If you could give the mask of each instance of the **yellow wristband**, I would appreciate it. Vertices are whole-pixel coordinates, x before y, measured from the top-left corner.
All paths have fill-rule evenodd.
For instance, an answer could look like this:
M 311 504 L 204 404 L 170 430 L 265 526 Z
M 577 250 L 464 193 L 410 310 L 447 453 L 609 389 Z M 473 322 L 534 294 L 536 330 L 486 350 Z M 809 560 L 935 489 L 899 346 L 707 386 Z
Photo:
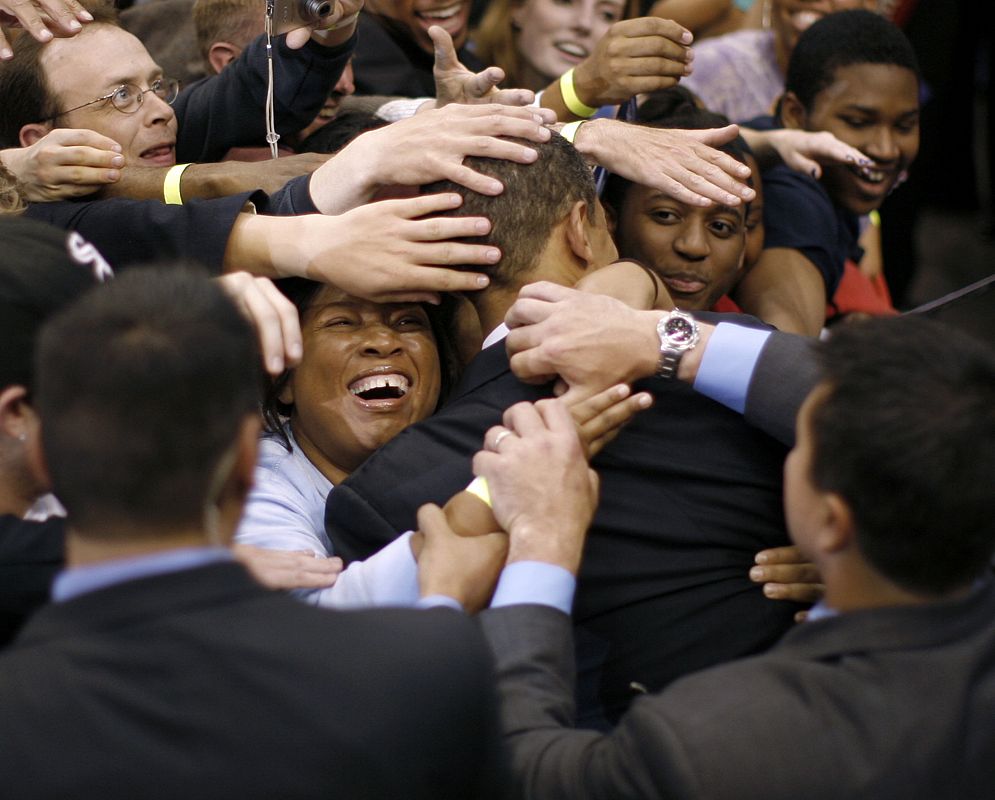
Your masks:
M 876 227 L 881 227 L 881 221 L 879 211 L 875 209 L 869 212 L 868 216 L 871 224 Z
M 466 487 L 465 491 L 476 496 L 490 508 L 492 505 L 488 485 L 486 479 L 482 477 L 477 477 Z
M 559 83 L 561 94 L 565 105 L 570 112 L 579 117 L 588 118 L 594 115 L 598 109 L 590 107 L 581 101 L 576 92 L 574 84 L 574 69 L 572 68 L 561 76 Z
M 560 131 L 560 135 L 570 143 L 574 143 L 578 130 L 581 125 L 585 124 L 586 120 L 581 120 L 568 123 L 563 126 Z
M 165 204 L 173 204 L 180 205 L 184 203 L 181 195 L 180 184 L 183 172 L 190 166 L 190 162 L 185 164 L 177 164 L 170 168 L 165 177 L 163 188 L 163 196 Z

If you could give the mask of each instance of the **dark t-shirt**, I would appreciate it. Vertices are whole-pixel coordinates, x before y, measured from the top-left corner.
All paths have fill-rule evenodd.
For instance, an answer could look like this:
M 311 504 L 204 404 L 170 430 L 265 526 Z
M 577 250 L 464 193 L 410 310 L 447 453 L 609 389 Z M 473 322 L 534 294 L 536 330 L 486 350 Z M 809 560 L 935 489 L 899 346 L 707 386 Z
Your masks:
M 791 248 L 799 251 L 818 269 L 824 280 L 827 299 L 833 296 L 844 272 L 844 263 L 847 257 L 858 263 L 864 254 L 857 242 L 859 238 L 859 220 L 856 215 L 834 204 L 828 193 L 817 180 L 782 164 L 763 172 L 765 248 Z M 765 116 L 743 123 L 745 127 L 757 130 L 770 130 L 784 127 L 774 117 Z
M 834 295 L 844 271 L 844 263 L 847 257 L 858 263 L 863 253 L 857 242 L 859 237 L 858 216 L 833 204 L 828 194 L 819 182 L 784 165 L 780 165 L 763 173 L 765 248 L 790 248 L 801 252 L 819 271 L 825 283 L 827 298 Z
M 434 57 L 417 46 L 405 29 L 390 19 L 364 11 L 361 15 L 357 27 L 358 39 L 353 60 L 356 94 L 361 95 L 399 96 L 412 98 L 434 97 L 436 93 L 433 71 Z M 485 66 L 465 47 L 457 52 L 460 62 L 473 72 L 481 71 Z

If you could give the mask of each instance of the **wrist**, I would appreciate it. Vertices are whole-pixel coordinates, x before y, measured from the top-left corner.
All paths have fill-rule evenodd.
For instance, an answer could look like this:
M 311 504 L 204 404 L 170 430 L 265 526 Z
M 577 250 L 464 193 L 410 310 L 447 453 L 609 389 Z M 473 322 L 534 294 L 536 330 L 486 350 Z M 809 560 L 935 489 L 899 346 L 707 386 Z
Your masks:
M 585 531 L 566 533 L 561 529 L 553 534 L 547 527 L 539 530 L 526 525 L 512 527 L 513 531 L 509 535 L 509 547 L 506 564 L 526 561 L 546 563 L 563 568 L 575 576 L 580 567 Z
M 685 354 L 678 367 L 676 375 L 677 379 L 687 383 L 693 384 L 697 376 L 709 340 L 716 327 L 707 323 L 699 322 L 699 340 L 697 345 Z
M 602 165 L 607 152 L 610 147 L 610 129 L 617 121 L 602 118 L 595 118 L 587 121 L 577 129 L 573 145 L 585 158 L 588 162 L 598 165 Z

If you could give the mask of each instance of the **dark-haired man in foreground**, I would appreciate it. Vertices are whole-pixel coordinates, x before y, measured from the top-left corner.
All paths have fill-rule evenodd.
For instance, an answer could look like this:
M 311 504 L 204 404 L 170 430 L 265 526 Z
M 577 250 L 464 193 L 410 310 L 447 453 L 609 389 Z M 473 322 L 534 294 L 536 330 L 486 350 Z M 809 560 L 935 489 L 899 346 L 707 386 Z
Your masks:
M 67 509 L 66 569 L 53 584 L 53 602 L 33 616 L 0 657 L 0 784 L 10 797 L 197 798 L 468 798 L 497 796 L 502 786 L 489 653 L 479 633 L 465 617 L 447 609 L 336 613 L 309 607 L 261 588 L 231 556 L 228 545 L 252 480 L 259 429 L 255 348 L 251 329 L 221 290 L 202 277 L 175 270 L 141 270 L 94 290 L 46 326 L 38 350 L 34 396 L 42 432 L 28 441 L 34 463 L 45 463 L 53 490 Z M 461 595 L 442 584 L 432 585 L 439 593 Z
M 785 509 L 792 538 L 823 574 L 827 595 L 804 622 L 764 655 L 703 671 L 635 702 L 611 736 L 570 729 L 573 721 L 571 623 L 568 615 L 541 589 L 572 584 L 596 498 L 568 427 L 551 415 L 518 405 L 487 438 L 492 450 L 478 455 L 473 468 L 488 480 L 495 516 L 510 534 L 509 562 L 542 562 L 530 568 L 552 573 L 531 583 L 531 596 L 484 613 L 482 623 L 497 659 L 505 733 L 512 755 L 517 797 L 574 800 L 597 797 L 624 798 L 915 798 L 941 800 L 988 797 L 995 782 L 995 625 L 995 590 L 989 566 L 995 544 L 991 499 L 995 471 L 995 354 L 958 332 L 915 317 L 842 328 L 821 348 L 822 380 L 807 398 L 798 417 L 796 444 L 785 465 Z
M 590 538 L 574 615 L 578 628 L 581 706 L 585 724 L 604 726 L 621 713 L 642 686 L 655 690 L 685 673 L 768 648 L 791 625 L 796 605 L 769 601 L 748 577 L 756 552 L 788 544 L 780 505 L 783 446 L 748 425 L 741 415 L 699 395 L 684 383 L 661 376 L 644 387 L 655 394 L 655 406 L 641 413 L 593 461 L 603 484 L 603 501 Z M 560 136 L 536 147 L 540 158 L 527 167 L 484 159 L 467 159 L 468 166 L 501 179 L 506 191 L 494 198 L 464 191 L 464 206 L 480 210 L 493 222 L 488 241 L 501 249 L 503 258 L 489 273 L 490 287 L 472 296 L 485 338 L 482 351 L 472 360 L 448 405 L 434 416 L 409 428 L 373 455 L 329 494 L 325 524 L 337 552 L 349 561 L 366 557 L 415 525 L 416 510 L 425 502 L 444 503 L 472 480 L 470 463 L 486 431 L 515 402 L 550 396 L 552 386 L 526 386 L 511 374 L 503 342 L 505 315 L 523 285 L 542 280 L 570 287 L 617 256 L 588 169 L 579 153 Z M 665 314 L 656 311 L 650 336 Z

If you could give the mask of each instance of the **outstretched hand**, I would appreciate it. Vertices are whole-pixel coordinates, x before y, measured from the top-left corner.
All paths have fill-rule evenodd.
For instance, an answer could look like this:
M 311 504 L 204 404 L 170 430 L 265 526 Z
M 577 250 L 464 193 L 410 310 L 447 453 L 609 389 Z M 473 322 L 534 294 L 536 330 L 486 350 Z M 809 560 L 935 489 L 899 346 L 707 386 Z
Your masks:
M 88 195 L 119 179 L 124 162 L 120 146 L 116 141 L 93 131 L 84 129 L 56 128 L 28 147 L 8 149 L 0 152 L 0 160 L 19 179 L 25 199 L 31 202 L 47 202 Z
M 347 293 L 377 302 L 439 302 L 439 292 L 480 290 L 490 282 L 485 274 L 444 268 L 455 265 L 494 265 L 502 254 L 494 246 L 471 244 L 454 240 L 482 235 L 490 230 L 490 221 L 481 217 L 425 217 L 436 212 L 458 208 L 463 201 L 459 194 L 445 193 L 367 204 L 337 217 L 314 215 L 300 217 L 301 237 L 295 242 L 280 243 L 281 258 L 294 274 L 335 285 Z
M 691 73 L 692 53 L 690 46 L 693 38 L 690 32 L 674 21 L 657 17 L 642 17 L 616 22 L 598 42 L 593 53 L 574 69 L 575 88 L 579 98 L 588 106 L 596 107 L 623 103 L 637 94 L 653 92 L 675 86 L 680 78 Z
M 500 89 L 496 88 L 505 78 L 505 71 L 495 65 L 475 74 L 460 62 L 450 34 L 439 26 L 432 26 L 427 31 L 434 44 L 435 60 L 433 70 L 436 88 L 435 108 L 441 108 L 451 103 L 471 104 L 478 103 L 492 103 L 513 106 L 528 106 L 536 97 L 532 91 L 524 89 Z
M 258 337 L 266 371 L 274 377 L 280 375 L 284 369 L 297 365 L 302 355 L 303 343 L 299 317 L 296 307 L 276 287 L 268 278 L 253 276 L 246 272 L 232 272 L 217 278 L 220 285 L 247 319 L 252 323 Z
M 740 130 L 736 125 L 704 130 L 671 130 L 630 124 L 614 120 L 599 119 L 586 123 L 576 132 L 575 145 L 579 151 L 610 171 L 637 183 L 656 189 L 681 202 L 704 207 L 717 203 L 732 206 L 753 200 L 757 193 L 744 182 L 752 175 L 749 167 L 716 148 L 734 139 Z

